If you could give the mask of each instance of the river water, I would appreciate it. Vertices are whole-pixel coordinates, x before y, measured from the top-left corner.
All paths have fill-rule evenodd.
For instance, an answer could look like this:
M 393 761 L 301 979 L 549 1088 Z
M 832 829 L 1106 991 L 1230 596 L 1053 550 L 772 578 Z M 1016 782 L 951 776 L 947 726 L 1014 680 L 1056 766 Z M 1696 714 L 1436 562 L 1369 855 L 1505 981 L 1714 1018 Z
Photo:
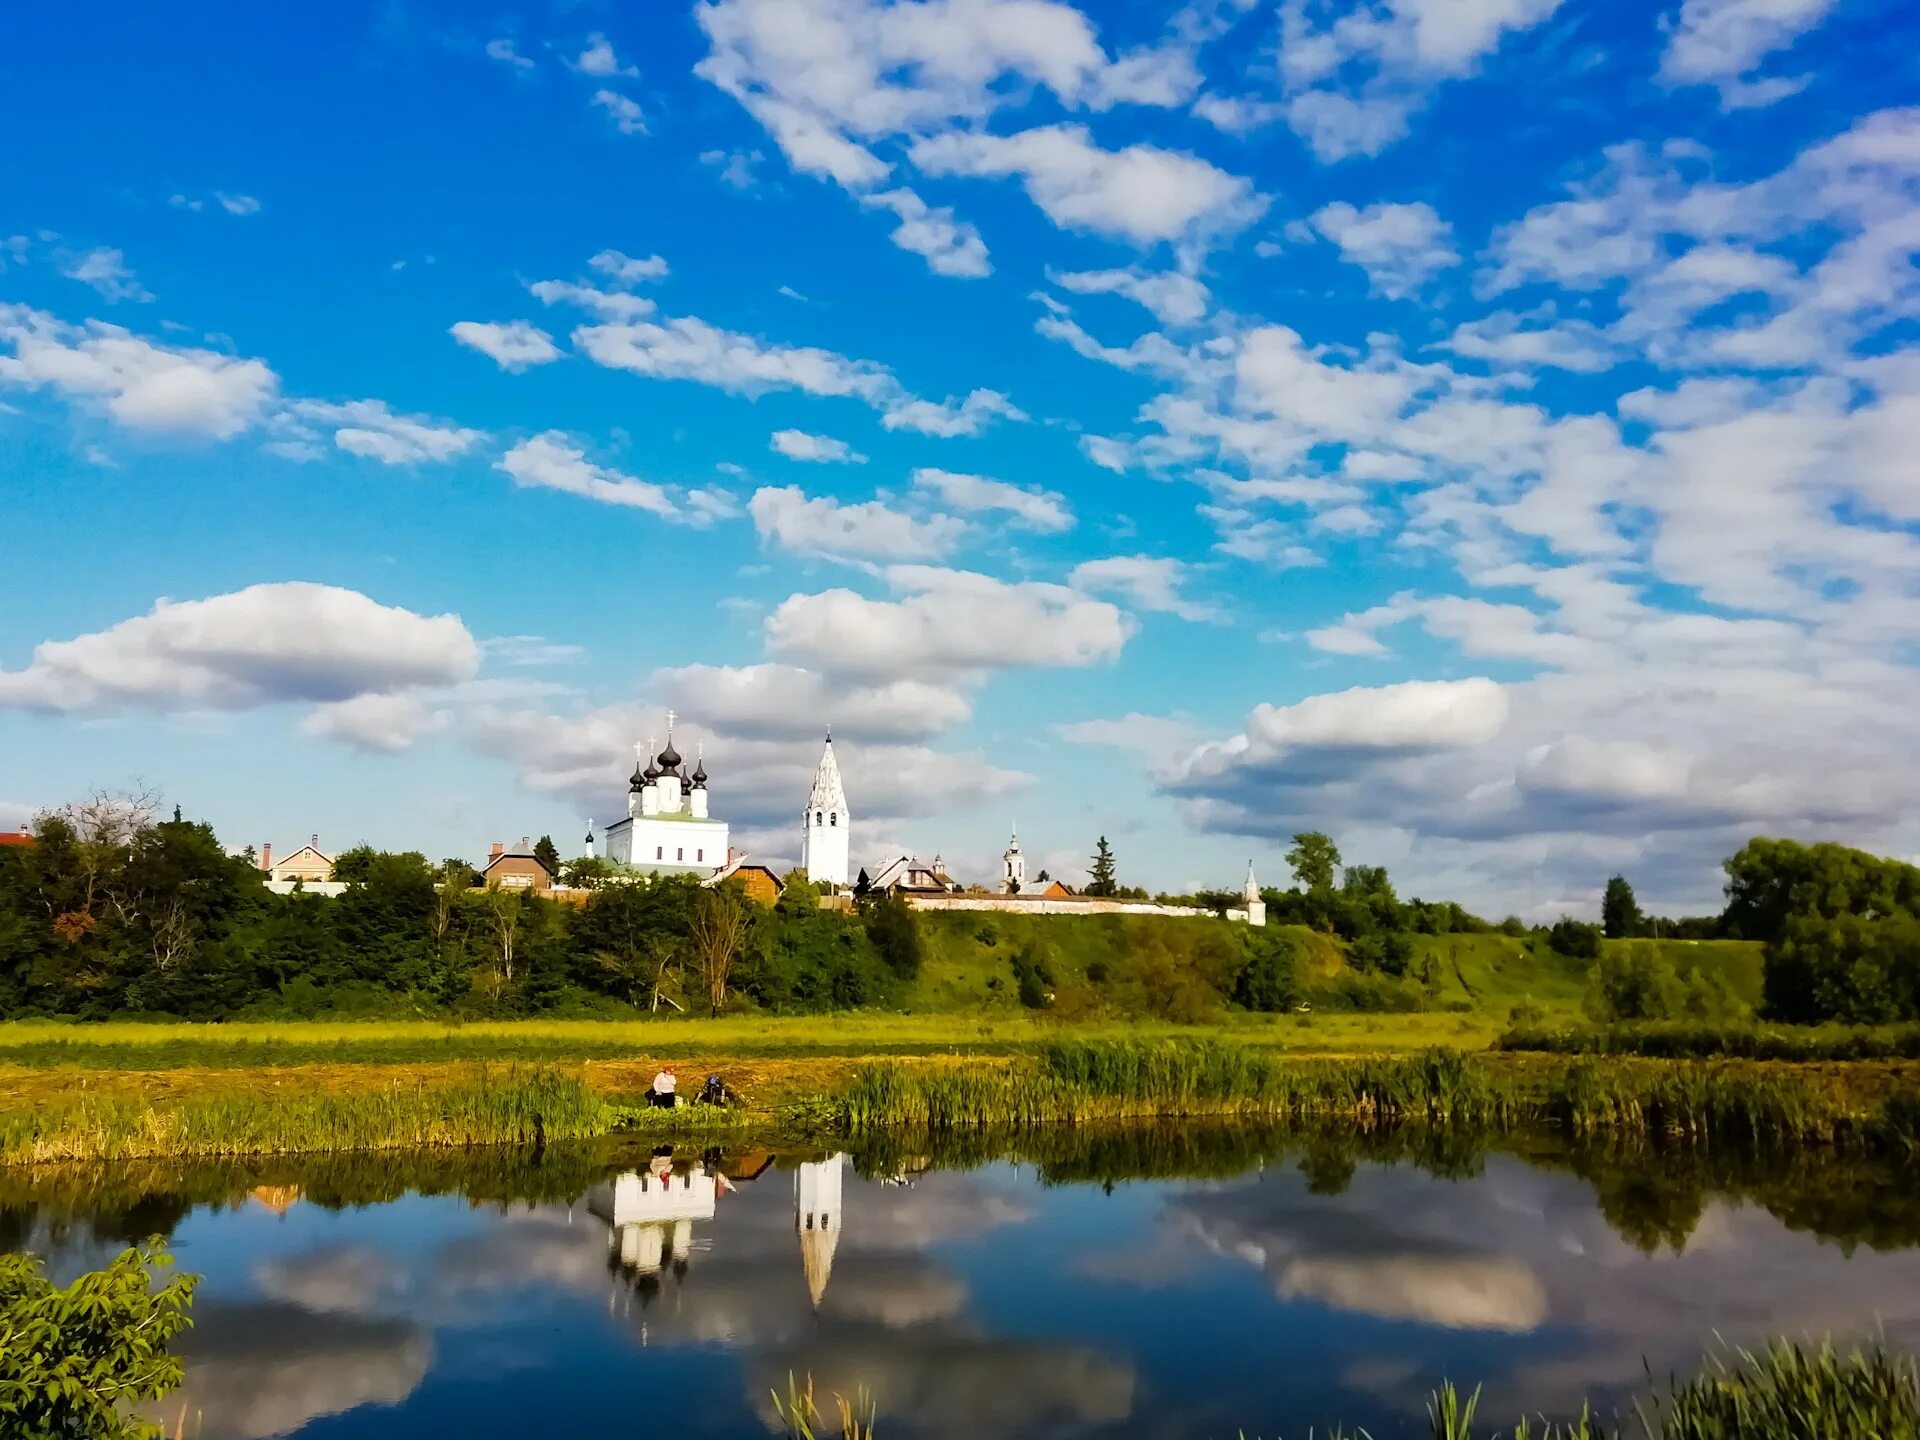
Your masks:
M 209 1440 L 417 1440 L 421 1437 L 748 1436 L 770 1433 L 769 1391 L 811 1375 L 817 1394 L 872 1392 L 884 1440 L 907 1437 L 1324 1435 L 1336 1420 L 1384 1437 L 1424 1434 L 1425 1394 L 1443 1377 L 1484 1388 L 1483 1417 L 1628 1407 L 1654 1377 L 1692 1369 L 1716 1334 L 1738 1344 L 1779 1333 L 1920 1339 L 1920 1207 L 1910 1173 L 1844 1166 L 1825 1156 L 1755 1157 L 1565 1152 L 1545 1142 L 1491 1149 L 1409 1138 L 1311 1139 L 1236 1131 L 1075 1133 L 948 1150 L 899 1144 L 856 1155 L 750 1147 L 373 1157 L 306 1164 L 148 1167 L 0 1178 L 0 1247 L 34 1250 L 61 1276 L 104 1261 L 129 1239 L 160 1233 L 202 1282 L 187 1343 L 187 1387 L 159 1416 Z

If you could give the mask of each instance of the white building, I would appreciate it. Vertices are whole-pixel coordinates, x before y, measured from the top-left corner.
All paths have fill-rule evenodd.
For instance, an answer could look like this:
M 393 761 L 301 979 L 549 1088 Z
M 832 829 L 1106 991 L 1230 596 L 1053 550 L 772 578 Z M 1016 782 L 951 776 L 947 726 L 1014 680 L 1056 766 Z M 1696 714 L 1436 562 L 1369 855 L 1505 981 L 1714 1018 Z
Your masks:
M 805 1277 L 812 1305 L 818 1309 L 826 1291 L 842 1222 L 842 1185 L 845 1156 L 837 1154 L 825 1161 L 801 1163 L 795 1177 L 796 1229 L 800 1242 Z
M 626 1172 L 588 1191 L 587 1209 L 610 1226 L 610 1247 L 623 1268 L 638 1275 L 655 1274 L 668 1265 L 685 1261 L 692 1251 L 694 1222 L 713 1219 L 718 1178 L 698 1163 L 679 1176 L 670 1169 Z
M 626 818 L 605 827 L 600 853 L 607 859 L 655 874 L 678 873 L 709 876 L 729 861 L 729 832 L 727 823 L 710 815 L 707 772 L 700 757 L 690 774 L 672 740 L 674 713 L 668 715 L 666 748 L 648 760 L 653 741 L 636 748 L 636 765 L 630 781 Z
M 801 866 L 813 883 L 838 889 L 848 886 L 851 817 L 829 731 L 803 816 Z
M 1265 924 L 1266 908 L 1254 874 L 1253 860 L 1250 858 L 1243 890 L 1243 901 L 1248 925 L 1261 928 Z
M 1002 894 L 1018 895 L 1024 892 L 1026 885 L 1025 860 L 1018 841 L 1016 829 L 1010 836 L 1010 843 L 1003 855 L 1003 871 L 1001 879 Z

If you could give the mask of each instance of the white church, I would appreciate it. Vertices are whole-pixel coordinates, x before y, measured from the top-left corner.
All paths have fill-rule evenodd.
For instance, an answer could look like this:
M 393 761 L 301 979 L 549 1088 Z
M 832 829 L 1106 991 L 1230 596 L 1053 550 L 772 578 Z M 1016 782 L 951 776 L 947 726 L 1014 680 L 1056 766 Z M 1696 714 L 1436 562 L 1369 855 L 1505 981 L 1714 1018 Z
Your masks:
M 851 817 L 829 730 L 802 818 L 801 867 L 814 884 L 841 889 L 850 884 L 849 864 Z
M 644 747 L 636 745 L 636 763 L 629 785 L 626 817 L 606 827 L 597 849 L 590 824 L 587 839 L 589 849 L 605 858 L 649 873 L 710 875 L 726 866 L 730 860 L 728 823 L 711 815 L 704 756 L 697 756 L 690 773 L 673 740 L 674 712 L 668 711 L 666 747 L 653 756 L 651 737 Z

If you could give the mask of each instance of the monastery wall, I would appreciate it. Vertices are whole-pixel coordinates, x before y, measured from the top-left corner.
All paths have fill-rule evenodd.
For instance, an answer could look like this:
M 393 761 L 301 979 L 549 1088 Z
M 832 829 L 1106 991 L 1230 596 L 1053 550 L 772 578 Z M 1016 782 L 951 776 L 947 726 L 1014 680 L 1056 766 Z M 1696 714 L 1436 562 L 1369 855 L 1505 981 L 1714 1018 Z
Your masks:
M 1031 899 L 1015 895 L 911 894 L 905 897 L 911 908 L 930 911 L 983 911 L 1051 915 L 1144 915 L 1180 918 L 1213 918 L 1217 912 L 1204 908 L 1164 905 L 1141 901 L 1097 898 Z M 1245 908 L 1233 908 L 1224 912 L 1224 919 L 1245 924 L 1248 918 Z

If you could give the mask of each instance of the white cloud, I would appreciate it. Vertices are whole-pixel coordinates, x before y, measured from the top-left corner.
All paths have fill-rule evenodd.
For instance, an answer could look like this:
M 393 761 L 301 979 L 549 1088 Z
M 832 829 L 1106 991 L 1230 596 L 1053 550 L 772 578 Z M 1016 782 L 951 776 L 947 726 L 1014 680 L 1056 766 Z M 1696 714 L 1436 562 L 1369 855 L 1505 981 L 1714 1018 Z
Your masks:
M 1360 210 L 1343 200 L 1323 207 L 1311 216 L 1312 226 L 1339 248 L 1344 259 L 1365 269 L 1375 291 L 1392 299 L 1411 296 L 1437 273 L 1458 263 L 1460 257 L 1451 245 L 1451 227 L 1425 202 L 1373 204 Z
M 515 444 L 497 465 L 522 488 L 550 488 L 608 504 L 645 510 L 667 518 L 680 518 L 680 512 L 666 488 L 594 463 L 561 432 L 551 431 Z
M 407 693 L 369 693 L 315 707 L 301 723 L 301 733 L 371 752 L 395 753 L 409 749 L 423 736 L 445 729 L 450 718 L 444 710 L 436 710 L 418 695 Z
M 636 77 L 639 73 L 636 67 L 621 64 L 611 43 L 603 34 L 595 33 L 589 37 L 588 44 L 573 62 L 576 69 L 583 73 L 597 77 Z
M 608 249 L 598 252 L 589 259 L 589 266 L 607 277 L 609 281 L 623 287 L 630 287 L 641 283 L 664 279 L 669 273 L 669 263 L 659 254 L 633 258 L 618 250 Z
M 765 663 L 741 667 L 693 665 L 654 672 L 648 684 L 662 699 L 729 735 L 758 739 L 814 739 L 828 722 L 839 739 L 907 740 L 931 737 L 965 722 L 972 712 L 968 698 L 950 686 L 912 679 L 891 680 L 868 686 L 839 683 L 818 672 L 784 664 Z
M 1170 614 L 1189 621 L 1210 622 L 1223 618 L 1219 608 L 1187 599 L 1180 592 L 1191 572 L 1186 563 L 1178 559 L 1135 555 L 1103 558 L 1079 563 L 1070 574 L 1070 584 L 1080 589 L 1121 595 L 1137 609 Z
M 1703 84 L 1717 86 L 1728 108 L 1770 104 L 1800 90 L 1806 80 L 1785 78 L 1753 79 L 1751 75 L 1771 53 L 1790 47 L 1799 37 L 1819 25 L 1834 6 L 1834 0 L 1685 0 L 1676 16 L 1668 20 L 1669 39 L 1660 66 L 1660 79 L 1674 85 Z
M 890 237 L 897 247 L 924 256 L 932 272 L 948 276 L 972 278 L 984 277 L 992 272 L 988 251 L 975 226 L 956 219 L 951 207 L 930 207 L 915 191 L 903 187 L 859 196 L 863 208 L 889 210 L 900 222 Z
M 547 332 L 524 320 L 507 322 L 457 321 L 448 331 L 457 341 L 490 357 L 504 370 L 519 371 L 559 359 L 562 353 Z
M 964 399 L 937 402 L 903 396 L 887 404 L 882 414 L 882 425 L 889 430 L 907 429 L 918 433 L 947 438 L 978 435 L 996 419 L 1023 421 L 1029 417 L 999 391 L 983 388 L 970 391 Z
M 1097 719 L 1053 725 L 1053 733 L 1072 744 L 1111 747 L 1134 755 L 1152 773 L 1172 772 L 1198 744 L 1199 736 L 1192 721 L 1184 719 L 1131 712 L 1116 719 Z
M 126 265 L 122 252 L 117 249 L 98 247 L 84 252 L 63 252 L 58 259 L 58 268 L 63 276 L 89 286 L 109 302 L 125 300 L 149 302 L 155 297 L 139 283 L 133 271 Z
M 761 151 L 729 151 L 716 149 L 702 152 L 699 157 L 702 164 L 718 168 L 720 181 L 732 189 L 744 191 L 753 189 L 758 183 L 756 168 L 765 158 Z
M 1511 35 L 1528 30 L 1553 14 L 1560 0 L 1404 0 L 1339 8 L 1310 4 L 1308 0 L 1281 0 L 1279 47 L 1280 98 L 1215 95 L 1194 108 L 1201 118 L 1233 132 L 1284 118 L 1323 162 L 1379 153 L 1407 133 L 1409 120 L 1439 83 L 1469 75 Z
M 534 66 L 534 61 L 519 54 L 514 41 L 509 38 L 495 38 L 488 41 L 484 48 L 485 54 L 490 58 L 518 70 L 531 70 Z
M 1205 285 L 1191 276 L 1174 271 L 1151 273 L 1131 268 L 1086 272 L 1049 273 L 1052 283 L 1075 293 L 1090 294 L 1110 293 L 1122 296 L 1150 310 L 1158 320 L 1167 325 L 1192 325 L 1206 316 L 1211 294 Z
M 133 335 L 125 329 L 95 321 L 78 328 L 24 307 L 0 305 L 0 342 L 12 346 L 12 356 L 0 354 L 0 383 L 50 389 L 84 404 L 97 404 L 117 423 L 133 430 L 226 439 L 238 434 L 260 419 L 276 395 L 279 379 L 265 363 L 200 349 L 163 346 Z
M 884 577 L 901 599 L 873 600 L 846 589 L 790 596 L 765 620 L 767 648 L 776 655 L 827 672 L 886 678 L 978 674 L 1005 668 L 1090 665 L 1116 659 L 1135 627 L 1117 607 L 1064 586 L 1035 582 L 1006 582 L 981 574 L 927 566 L 889 566 Z
M 365 694 L 465 681 L 478 669 L 479 647 L 456 615 L 425 616 L 380 604 L 356 591 L 305 582 L 262 584 L 198 601 L 158 600 L 152 611 L 99 632 L 38 645 L 27 668 L 0 672 L 0 706 L 61 711 L 133 708 L 233 710 L 286 701 L 334 702 Z
M 748 396 L 792 388 L 812 395 L 850 397 L 878 405 L 898 394 L 898 384 L 884 367 L 818 348 L 763 342 L 744 334 L 723 330 L 693 316 L 658 322 L 587 325 L 574 331 L 575 346 L 600 364 L 656 378 L 691 380 Z
M 255 197 L 248 195 L 223 192 L 216 192 L 215 197 L 221 208 L 231 215 L 240 216 L 247 216 L 259 213 L 263 207 L 261 202 Z
M 647 127 L 642 109 L 638 103 L 629 97 L 606 88 L 594 92 L 592 103 L 605 111 L 613 127 L 622 135 L 638 135 L 647 133 Z
M 1025 130 L 1009 136 L 953 132 L 915 142 L 910 153 L 914 164 L 928 174 L 1019 178 L 1032 199 L 1060 227 L 1121 238 L 1145 247 L 1163 241 L 1200 245 L 1246 227 L 1267 205 L 1246 179 L 1228 174 L 1198 157 L 1138 143 L 1113 152 L 1096 146 L 1085 126 L 1062 124 Z
M 1460 356 L 1507 365 L 1551 367 L 1581 373 L 1596 373 L 1610 369 L 1620 360 L 1618 347 L 1605 331 L 1586 320 L 1546 318 L 1545 323 L 1527 324 L 1530 317 L 1501 312 L 1458 325 L 1444 347 Z
M 1073 527 L 1074 518 L 1063 496 L 1037 487 L 1026 488 L 980 476 L 923 467 L 912 472 L 914 488 L 930 491 L 951 507 L 971 512 L 1006 512 L 1028 528 L 1043 533 L 1061 533 Z
M 773 451 L 796 461 L 820 463 L 867 463 L 868 457 L 855 451 L 845 442 L 834 437 L 793 429 L 785 429 L 772 433 L 769 446 Z
M 867 556 L 893 560 L 937 558 L 953 549 L 966 534 L 965 523 L 942 514 L 918 519 L 893 509 L 881 499 L 846 505 L 829 496 L 810 497 L 798 487 L 762 487 L 751 497 L 747 508 L 761 537 L 796 553 L 830 556 Z
M 303 400 L 289 403 L 283 413 L 295 422 L 291 428 L 302 439 L 308 434 L 307 425 L 332 429 L 335 446 L 342 451 L 390 465 L 408 465 L 449 460 L 458 457 L 486 438 L 483 432 L 434 421 L 425 417 L 395 415 L 384 401 L 370 400 L 336 403 Z

